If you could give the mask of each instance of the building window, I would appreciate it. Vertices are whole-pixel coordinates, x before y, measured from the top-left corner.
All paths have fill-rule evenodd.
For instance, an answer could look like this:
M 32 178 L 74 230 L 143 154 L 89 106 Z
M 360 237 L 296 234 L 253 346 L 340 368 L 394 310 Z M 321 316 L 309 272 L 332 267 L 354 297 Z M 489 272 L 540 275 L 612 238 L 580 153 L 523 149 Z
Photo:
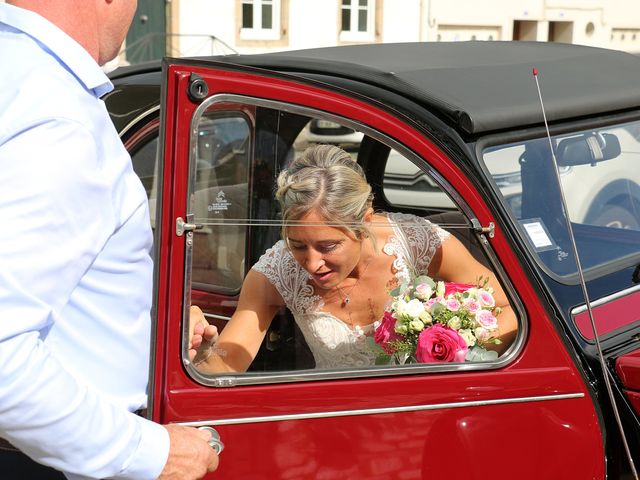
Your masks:
M 375 9 L 375 0 L 342 0 L 341 13 L 341 24 L 340 41 L 370 41 L 374 39 Z
M 242 24 L 240 37 L 243 39 L 274 40 L 280 38 L 280 0 L 242 0 L 241 17 Z

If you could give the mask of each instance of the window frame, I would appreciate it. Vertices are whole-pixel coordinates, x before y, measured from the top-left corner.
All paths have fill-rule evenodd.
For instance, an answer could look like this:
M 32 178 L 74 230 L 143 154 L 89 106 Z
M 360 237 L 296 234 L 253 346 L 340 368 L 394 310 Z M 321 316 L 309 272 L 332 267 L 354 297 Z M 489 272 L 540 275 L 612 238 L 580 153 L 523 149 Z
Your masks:
M 253 153 L 251 147 L 254 140 L 253 136 L 254 130 L 253 119 L 243 110 L 218 110 L 214 109 L 210 111 L 203 111 L 200 120 L 241 119 L 246 126 L 248 131 L 247 160 L 247 165 Z M 204 292 L 228 296 L 237 295 L 241 289 L 242 283 L 236 287 L 226 286 L 203 282 L 193 282 L 191 283 L 197 285 L 198 289 Z M 194 144 L 192 143 L 190 162 L 190 183 L 192 177 L 197 178 L 198 170 L 197 161 L 192 165 L 193 157 L 198 155 L 198 139 L 201 124 L 193 123 L 193 132 L 196 139 Z M 248 164 L 246 180 L 247 186 L 246 198 L 248 211 L 248 203 L 251 196 L 251 179 L 249 175 Z M 243 261 L 243 266 L 247 258 L 247 246 L 248 228 L 245 226 L 243 234 L 245 239 Z M 194 241 L 192 247 L 192 260 L 197 257 L 195 236 L 199 234 L 198 229 L 194 233 Z M 230 187 L 233 185 L 209 185 L 206 189 Z M 191 190 L 190 197 L 194 199 L 192 206 L 196 204 L 195 198 L 196 190 Z M 240 275 L 244 278 L 246 274 L 243 270 Z M 199 220 L 194 216 L 194 222 Z M 194 214 L 195 211 L 188 212 Z
M 343 5 L 345 0 L 341 0 L 339 7 L 339 41 L 344 42 L 360 42 L 373 41 L 375 38 L 376 19 L 377 9 L 376 0 L 367 0 L 368 2 L 364 8 L 358 4 L 360 0 L 350 0 L 351 4 L 348 6 Z M 365 11 L 367 16 L 366 25 L 366 31 L 358 31 L 359 14 L 361 10 Z M 345 31 L 342 27 L 343 13 L 348 9 L 350 13 L 350 29 Z
M 509 350 L 495 361 L 489 362 L 461 364 L 416 364 L 392 366 L 349 367 L 344 369 L 308 370 L 297 370 L 266 372 L 223 373 L 214 375 L 205 375 L 198 371 L 188 359 L 189 322 L 183 322 L 182 339 L 182 360 L 188 375 L 195 381 L 205 386 L 221 388 L 243 385 L 263 385 L 324 380 L 359 379 L 444 372 L 460 372 L 496 370 L 513 361 L 520 352 L 527 336 L 528 322 L 524 307 L 521 302 L 492 249 L 488 247 L 488 243 L 483 234 L 479 234 L 481 244 L 496 276 L 501 282 L 519 321 L 519 328 L 517 336 Z M 219 93 L 209 97 L 197 107 L 191 120 L 191 129 L 188 191 L 191 195 L 195 180 L 193 162 L 195 153 L 192 147 L 197 140 L 195 128 L 203 114 L 214 104 L 233 104 L 239 107 L 244 106 L 269 108 L 315 118 L 328 120 L 358 131 L 394 149 L 418 166 L 434 179 L 443 191 L 447 193 L 473 226 L 478 224 L 470 208 L 460 195 L 427 161 L 399 142 L 379 131 L 353 120 L 310 107 L 274 100 L 253 97 L 237 94 Z M 187 243 L 185 255 L 185 267 L 183 297 L 183 317 L 187 318 L 192 296 L 191 279 L 193 246 Z M 187 219 L 193 218 L 193 206 L 188 203 Z M 252 138 L 257 134 L 253 125 Z M 215 315 L 217 319 L 231 318 Z
M 281 0 L 240 0 L 240 21 L 239 36 L 241 40 L 278 40 L 282 38 L 281 25 L 281 20 L 282 4 Z M 272 9 L 272 24 L 271 28 L 263 28 L 262 21 L 262 11 L 265 4 L 270 4 Z M 243 8 L 245 4 L 249 4 L 253 6 L 253 14 L 252 16 L 253 26 L 249 28 L 243 26 Z

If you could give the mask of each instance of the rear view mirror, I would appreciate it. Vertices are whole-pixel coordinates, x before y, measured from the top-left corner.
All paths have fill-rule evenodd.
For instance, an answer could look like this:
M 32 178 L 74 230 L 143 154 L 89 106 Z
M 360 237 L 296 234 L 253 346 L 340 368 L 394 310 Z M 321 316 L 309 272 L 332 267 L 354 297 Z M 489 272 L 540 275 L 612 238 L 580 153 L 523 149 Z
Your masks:
M 597 133 L 593 132 L 575 137 L 565 138 L 558 143 L 556 150 L 558 165 L 562 167 L 584 165 L 594 165 L 601 161 L 615 158 L 620 155 L 621 151 L 620 143 L 617 136 L 609 133 Z

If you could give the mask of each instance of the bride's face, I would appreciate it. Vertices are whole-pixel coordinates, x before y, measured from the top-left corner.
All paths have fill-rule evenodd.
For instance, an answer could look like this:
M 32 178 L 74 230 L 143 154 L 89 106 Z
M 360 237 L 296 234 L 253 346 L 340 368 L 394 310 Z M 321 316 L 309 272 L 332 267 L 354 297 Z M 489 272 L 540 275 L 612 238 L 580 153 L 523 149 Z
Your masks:
M 307 222 L 311 225 L 298 225 L 287 228 L 288 244 L 295 259 L 310 275 L 315 284 L 324 289 L 330 289 L 340 284 L 354 269 L 361 257 L 362 242 L 341 229 L 329 225 L 313 210 L 299 221 Z

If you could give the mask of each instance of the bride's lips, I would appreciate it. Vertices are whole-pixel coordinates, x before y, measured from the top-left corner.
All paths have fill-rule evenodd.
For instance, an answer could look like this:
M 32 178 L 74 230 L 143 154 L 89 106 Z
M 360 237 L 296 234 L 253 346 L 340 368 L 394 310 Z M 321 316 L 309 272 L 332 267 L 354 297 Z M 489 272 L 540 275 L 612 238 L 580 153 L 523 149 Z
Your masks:
M 330 278 L 330 277 L 333 272 L 334 271 L 328 270 L 330 271 L 322 272 L 317 272 L 312 274 L 313 279 L 319 282 L 323 282 Z

